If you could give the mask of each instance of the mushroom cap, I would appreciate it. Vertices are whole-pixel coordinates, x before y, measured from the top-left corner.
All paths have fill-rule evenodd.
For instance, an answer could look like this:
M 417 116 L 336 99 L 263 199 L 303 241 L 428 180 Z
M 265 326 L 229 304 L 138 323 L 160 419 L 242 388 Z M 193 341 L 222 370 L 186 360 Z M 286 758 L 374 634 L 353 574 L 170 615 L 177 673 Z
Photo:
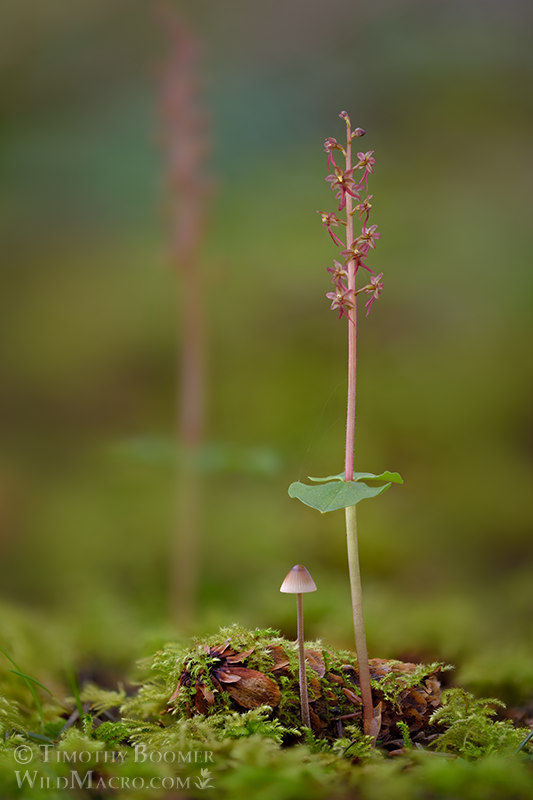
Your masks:
M 311 575 L 305 566 L 299 564 L 292 567 L 285 578 L 280 588 L 280 592 L 287 593 L 293 593 L 298 594 L 316 591 L 317 587 Z

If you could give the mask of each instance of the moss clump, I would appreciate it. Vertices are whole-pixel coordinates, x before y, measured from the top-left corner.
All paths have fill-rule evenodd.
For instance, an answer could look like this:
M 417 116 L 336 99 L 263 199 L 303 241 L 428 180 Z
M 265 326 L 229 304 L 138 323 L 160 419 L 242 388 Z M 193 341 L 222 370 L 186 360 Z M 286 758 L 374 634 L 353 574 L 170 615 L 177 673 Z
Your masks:
M 516 752 L 524 738 L 526 731 L 515 727 L 507 721 L 493 721 L 499 707 L 504 707 L 503 703 L 496 699 L 479 699 L 459 687 L 443 692 L 441 706 L 432 716 L 431 722 L 445 730 L 436 738 L 435 749 L 442 752 L 455 754 L 470 759 L 475 759 L 493 754 L 507 754 Z
M 122 707 L 122 713 L 133 719 L 157 720 L 167 727 L 176 719 L 188 719 L 200 715 L 207 718 L 265 707 L 270 707 L 270 716 L 289 732 L 288 741 L 302 738 L 298 678 L 298 659 L 296 645 L 270 629 L 250 631 L 232 625 L 190 647 L 171 645 L 156 653 L 148 669 L 149 675 L 136 696 Z M 437 676 L 445 668 L 442 664 L 418 665 L 373 658 L 370 664 L 375 701 L 381 713 L 381 730 L 377 742 L 390 750 L 403 746 L 407 733 L 414 742 L 426 744 L 438 735 L 438 730 L 428 721 L 440 704 L 440 683 Z M 351 652 L 322 647 L 322 642 L 312 642 L 306 646 L 307 671 L 312 731 L 315 737 L 333 742 L 360 733 L 362 714 L 357 660 Z

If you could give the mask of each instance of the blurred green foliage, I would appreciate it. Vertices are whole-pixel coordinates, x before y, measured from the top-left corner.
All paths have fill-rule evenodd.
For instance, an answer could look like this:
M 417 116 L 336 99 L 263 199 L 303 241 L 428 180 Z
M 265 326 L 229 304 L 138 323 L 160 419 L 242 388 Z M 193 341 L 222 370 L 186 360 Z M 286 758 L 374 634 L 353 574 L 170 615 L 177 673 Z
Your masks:
M 234 621 L 294 632 L 291 609 L 277 588 L 292 563 L 305 562 L 320 587 L 307 608 L 308 633 L 350 647 L 351 629 L 342 512 L 322 517 L 287 498 L 287 484 L 308 475 L 339 472 L 343 462 L 345 367 L 344 327 L 328 310 L 326 269 L 335 252 L 314 211 L 333 209 L 321 140 L 342 132 L 341 108 L 368 131 L 364 149 L 375 149 L 374 218 L 383 234 L 371 264 L 385 275 L 385 293 L 360 328 L 358 419 L 356 469 L 399 469 L 406 484 L 359 508 L 361 553 L 370 652 L 384 657 L 414 654 L 456 662 L 473 686 L 481 673 L 493 692 L 522 697 L 533 691 L 532 670 L 512 667 L 532 662 L 531 615 L 532 507 L 528 497 L 533 476 L 531 203 L 533 59 L 528 41 L 533 9 L 526 2 L 389 3 L 277 1 L 262 5 L 229 0 L 223 4 L 185 2 L 178 7 L 203 41 L 206 96 L 213 120 L 213 168 L 219 182 L 203 256 L 208 282 L 210 354 L 209 438 L 214 447 L 233 442 L 233 453 L 266 452 L 274 472 L 212 471 L 204 476 L 199 631 Z M 133 0 L 34 3 L 10 0 L 1 8 L 0 225 L 2 240 L 1 340 L 0 577 L 4 602 L 38 607 L 69 630 L 73 648 L 118 662 L 138 653 L 143 641 L 167 625 L 168 554 L 173 531 L 176 467 L 171 460 L 116 456 L 133 439 L 173 436 L 176 388 L 176 276 L 168 266 L 163 156 L 158 150 L 158 63 L 169 45 L 153 6 Z

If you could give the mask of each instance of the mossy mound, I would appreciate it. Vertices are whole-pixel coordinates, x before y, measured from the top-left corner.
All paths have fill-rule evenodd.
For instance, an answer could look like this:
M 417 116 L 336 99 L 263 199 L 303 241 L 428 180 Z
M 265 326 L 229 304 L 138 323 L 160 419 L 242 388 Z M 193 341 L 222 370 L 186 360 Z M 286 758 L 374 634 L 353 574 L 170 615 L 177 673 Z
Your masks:
M 242 712 L 269 705 L 273 717 L 286 727 L 297 729 L 301 728 L 298 676 L 298 660 L 296 643 L 286 640 L 271 630 L 248 632 L 236 629 L 230 629 L 186 651 L 178 660 L 179 677 L 169 697 L 166 710 L 172 715 L 191 717 L 197 714 L 209 715 L 234 711 Z M 441 691 L 438 674 L 446 668 L 443 664 L 423 665 L 373 658 L 370 663 L 374 702 L 379 723 L 378 742 L 388 750 L 402 747 L 406 739 L 425 745 L 439 734 L 429 720 L 440 705 Z M 362 706 L 356 657 L 351 653 L 323 647 L 319 641 L 305 648 L 312 731 L 316 736 L 331 741 L 346 737 L 345 725 L 362 727 Z
M 348 651 L 324 647 L 320 641 L 308 643 L 305 651 L 312 731 L 307 731 L 301 724 L 297 645 L 270 629 L 250 631 L 234 625 L 189 646 L 170 644 L 143 664 L 144 678 L 136 694 L 122 703 L 121 714 L 130 724 L 149 723 L 169 731 L 177 724 L 195 728 L 204 724 L 218 730 L 226 725 L 246 729 L 249 721 L 259 719 L 266 733 L 285 745 L 295 744 L 312 739 L 336 750 L 344 746 L 356 758 L 368 753 L 374 743 L 384 755 L 422 749 L 475 758 L 494 752 L 513 752 L 528 733 L 528 728 L 517 728 L 508 720 L 493 720 L 503 703 L 493 699 L 477 699 L 461 688 L 441 689 L 441 676 L 452 667 L 440 663 L 420 664 L 375 658 L 370 661 L 374 705 L 380 728 L 375 742 L 362 732 L 362 709 L 356 656 Z

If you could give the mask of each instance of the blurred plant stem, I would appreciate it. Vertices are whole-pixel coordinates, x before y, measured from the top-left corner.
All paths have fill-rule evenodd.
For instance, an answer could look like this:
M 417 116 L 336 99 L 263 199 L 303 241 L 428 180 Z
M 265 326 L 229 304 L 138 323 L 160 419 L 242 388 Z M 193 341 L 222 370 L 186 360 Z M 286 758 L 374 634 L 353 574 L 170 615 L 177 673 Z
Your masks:
M 162 78 L 162 104 L 163 138 L 167 153 L 167 172 L 169 188 L 169 224 L 171 235 L 170 257 L 179 279 L 177 300 L 179 309 L 178 350 L 179 355 L 176 434 L 178 451 L 180 455 L 176 492 L 176 520 L 170 556 L 170 607 L 172 619 L 181 630 L 187 631 L 193 625 L 196 614 L 198 571 L 198 543 L 201 537 L 202 483 L 198 465 L 200 453 L 205 443 L 207 351 L 205 289 L 200 260 L 200 252 L 206 225 L 206 204 L 211 191 L 211 182 L 205 172 L 205 163 L 209 148 L 206 116 L 200 100 L 201 83 L 198 69 L 199 47 L 197 39 L 176 16 L 170 4 L 160 8 L 162 21 L 170 37 L 170 50 Z
M 202 477 L 198 464 L 205 439 L 207 353 L 204 310 L 195 298 L 203 296 L 202 286 L 203 282 L 198 265 L 189 263 L 188 268 L 182 270 L 178 303 L 181 308 L 181 324 L 178 330 L 179 344 L 179 379 L 177 395 L 178 415 L 176 428 L 180 458 L 177 472 L 176 513 L 174 544 L 170 561 L 170 599 L 172 619 L 181 630 L 187 631 L 194 622 L 196 614 L 198 575 L 198 546 L 201 536 Z

